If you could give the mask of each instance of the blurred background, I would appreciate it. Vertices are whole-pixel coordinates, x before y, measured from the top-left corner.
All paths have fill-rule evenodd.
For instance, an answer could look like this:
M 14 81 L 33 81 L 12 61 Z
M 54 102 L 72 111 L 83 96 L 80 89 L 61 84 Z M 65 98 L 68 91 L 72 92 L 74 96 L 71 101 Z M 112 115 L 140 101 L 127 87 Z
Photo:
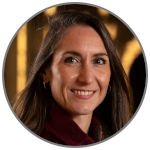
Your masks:
M 5 86 L 8 98 L 11 101 L 17 93 L 18 93 L 25 87 L 30 67 L 32 64 L 37 54 L 40 47 L 41 43 L 45 36 L 48 30 L 48 19 L 51 19 L 56 12 L 67 11 L 78 11 L 90 14 L 96 17 L 102 21 L 110 33 L 113 39 L 119 53 L 122 64 L 129 79 L 133 89 L 134 103 L 134 110 L 135 112 L 142 98 L 145 86 L 145 81 L 146 75 L 144 59 L 142 53 L 139 43 L 129 29 L 119 20 L 108 12 L 102 9 L 90 6 L 84 5 L 73 4 L 71 5 L 64 5 L 51 8 L 41 13 L 35 17 L 23 26 L 18 33 L 14 39 L 7 54 L 7 58 L 6 58 L 4 75 L 5 81 Z

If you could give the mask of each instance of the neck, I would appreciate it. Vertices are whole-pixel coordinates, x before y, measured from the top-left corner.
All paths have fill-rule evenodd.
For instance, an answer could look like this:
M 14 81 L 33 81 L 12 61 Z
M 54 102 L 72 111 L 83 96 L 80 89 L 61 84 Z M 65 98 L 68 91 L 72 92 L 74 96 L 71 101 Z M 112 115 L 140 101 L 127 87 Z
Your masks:
M 80 115 L 72 117 L 73 121 L 79 126 L 81 130 L 87 134 L 88 134 L 89 129 L 91 122 L 92 116 L 92 112 L 91 114 L 85 115 Z

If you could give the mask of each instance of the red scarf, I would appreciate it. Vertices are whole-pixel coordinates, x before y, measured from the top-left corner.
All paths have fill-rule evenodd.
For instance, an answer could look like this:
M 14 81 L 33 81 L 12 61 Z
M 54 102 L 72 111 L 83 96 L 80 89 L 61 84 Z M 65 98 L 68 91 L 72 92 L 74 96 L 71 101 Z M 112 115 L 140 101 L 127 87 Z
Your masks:
M 40 136 L 49 141 L 60 144 L 76 146 L 83 145 L 92 144 L 96 142 L 98 142 L 108 137 L 105 130 L 103 129 L 101 124 L 99 120 L 96 116 L 97 116 L 97 113 L 94 112 L 92 117 L 91 124 L 90 126 L 88 135 L 82 131 L 79 127 L 65 111 L 55 102 L 54 103 L 54 104 L 50 111 L 49 112 L 49 118 L 46 120 L 44 128 Z

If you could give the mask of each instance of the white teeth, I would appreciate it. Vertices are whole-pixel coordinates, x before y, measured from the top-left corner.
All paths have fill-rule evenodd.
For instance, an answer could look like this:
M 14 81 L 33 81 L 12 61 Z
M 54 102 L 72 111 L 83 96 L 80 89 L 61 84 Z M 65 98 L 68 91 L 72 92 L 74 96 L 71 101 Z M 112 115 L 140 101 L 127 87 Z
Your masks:
M 94 93 L 93 91 L 81 91 L 73 90 L 73 92 L 79 95 L 90 95 Z
M 78 92 L 77 91 L 73 92 L 77 94 Z
M 93 92 L 89 92 L 89 95 L 93 94 Z
M 77 94 L 80 95 L 80 91 L 77 91 Z
M 83 95 L 89 95 L 89 92 L 87 91 L 83 93 L 85 94 Z
M 84 95 L 84 92 L 82 91 L 79 93 L 82 95 Z

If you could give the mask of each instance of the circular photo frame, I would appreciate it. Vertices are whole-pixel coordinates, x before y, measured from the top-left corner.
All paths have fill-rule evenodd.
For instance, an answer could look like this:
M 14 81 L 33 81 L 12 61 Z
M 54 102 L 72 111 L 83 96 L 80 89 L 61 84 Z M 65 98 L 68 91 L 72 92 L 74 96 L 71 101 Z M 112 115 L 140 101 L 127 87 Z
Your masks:
M 142 103 L 146 89 L 147 74 L 146 61 L 145 55 L 141 45 L 137 37 L 131 28 L 120 18 L 111 12 L 103 8 L 94 5 L 83 3 L 64 3 L 41 11 L 34 15 L 21 26 L 13 37 L 9 45 L 5 55 L 3 69 L 4 89 L 6 97 L 12 111 L 21 124 L 29 131 L 39 138 L 54 145 L 69 147 L 81 147 L 90 146 L 101 143 L 110 139 L 122 131 L 131 121 L 137 113 Z M 99 35 L 100 39 L 96 36 Z M 72 49 L 67 48 L 72 47 Z

